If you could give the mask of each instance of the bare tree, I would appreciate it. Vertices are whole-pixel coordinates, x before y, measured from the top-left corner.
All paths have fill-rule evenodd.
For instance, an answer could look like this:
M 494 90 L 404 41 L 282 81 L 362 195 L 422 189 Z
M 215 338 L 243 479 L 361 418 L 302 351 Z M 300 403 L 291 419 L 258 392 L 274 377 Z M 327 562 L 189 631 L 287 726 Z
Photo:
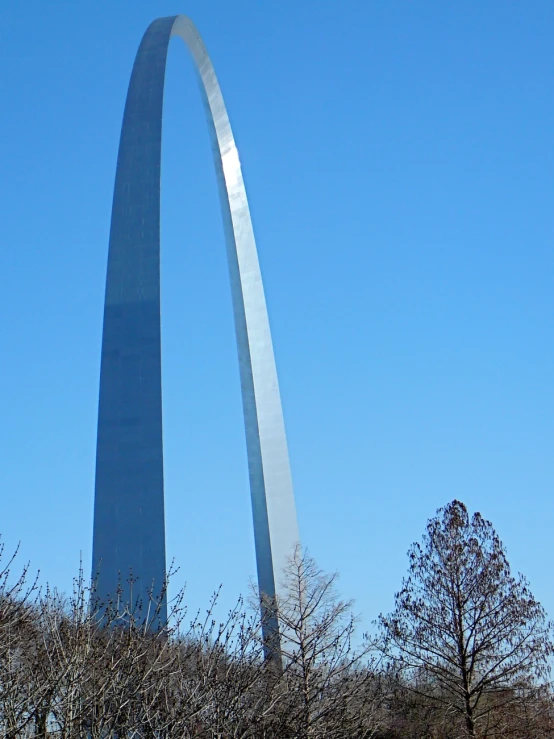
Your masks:
M 369 659 L 367 646 L 354 647 L 356 620 L 352 612 L 352 601 L 341 600 L 336 591 L 337 574 L 324 573 L 304 549 L 297 545 L 282 575 L 281 596 L 276 605 L 281 636 L 281 650 L 283 661 L 283 673 L 273 686 L 274 694 L 280 692 L 273 716 L 279 726 L 274 725 L 272 731 L 275 736 L 292 736 L 302 739 L 372 737 L 377 728 L 378 684 L 374 666 Z
M 387 616 L 380 615 L 382 648 L 397 670 L 408 671 L 408 684 L 428 700 L 458 714 L 463 718 L 466 736 L 493 736 L 498 727 L 497 717 L 505 716 L 509 706 L 515 706 L 530 689 L 548 675 L 548 659 L 552 652 L 551 625 L 546 621 L 544 609 L 534 598 L 524 577 L 512 575 L 503 545 L 491 524 L 477 512 L 470 518 L 464 503 L 454 500 L 429 521 L 421 544 L 416 543 L 409 549 L 409 573 L 395 597 L 395 610 Z
M 29 564 L 23 566 L 19 575 L 14 572 L 18 549 L 4 561 L 5 545 L 0 541 L 0 734 L 7 739 L 19 737 L 34 720 L 33 712 L 35 704 L 43 699 L 46 689 L 44 684 L 29 680 L 27 668 L 29 655 L 33 650 L 36 639 L 36 631 L 34 625 L 35 608 L 38 596 L 37 579 L 28 582 Z

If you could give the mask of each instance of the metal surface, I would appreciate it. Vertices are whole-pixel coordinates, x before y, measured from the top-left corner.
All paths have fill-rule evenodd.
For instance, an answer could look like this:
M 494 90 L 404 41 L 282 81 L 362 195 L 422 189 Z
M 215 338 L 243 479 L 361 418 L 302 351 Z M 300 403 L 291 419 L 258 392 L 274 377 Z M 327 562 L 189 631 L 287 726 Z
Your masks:
M 97 594 L 103 599 L 119 590 L 122 602 L 138 599 L 143 605 L 161 590 L 165 576 L 160 317 L 160 173 L 162 106 L 167 47 L 172 36 L 180 36 L 189 48 L 199 74 L 208 117 L 225 232 L 240 370 L 259 585 L 260 591 L 272 597 L 278 591 L 280 574 L 299 537 L 284 426 L 266 304 L 251 220 L 239 158 L 221 92 L 209 56 L 192 22 L 185 15 L 155 20 L 146 31 L 137 54 L 128 91 L 119 150 L 113 204 L 106 289 L 100 387 L 93 548 L 93 577 L 97 577 Z M 160 621 L 166 620 L 166 602 L 162 597 Z

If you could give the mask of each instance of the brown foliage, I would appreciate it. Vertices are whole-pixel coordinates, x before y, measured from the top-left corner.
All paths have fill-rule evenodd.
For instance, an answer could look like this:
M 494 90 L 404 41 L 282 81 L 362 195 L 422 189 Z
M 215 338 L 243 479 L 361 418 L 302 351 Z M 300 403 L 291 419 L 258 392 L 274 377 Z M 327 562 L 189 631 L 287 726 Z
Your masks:
M 397 596 L 394 613 L 380 618 L 380 639 L 357 646 L 352 603 L 341 599 L 336 591 L 337 575 L 324 573 L 299 546 L 287 565 L 278 603 L 262 601 L 262 611 L 271 623 L 279 623 L 280 653 L 268 650 L 267 629 L 260 628 L 258 600 L 246 609 L 240 601 L 220 624 L 213 617 L 217 593 L 203 617 L 187 618 L 183 592 L 174 599 L 170 626 L 159 630 L 155 598 L 143 609 L 122 607 L 118 602 L 92 605 L 90 590 L 80 575 L 69 598 L 26 584 L 27 569 L 18 577 L 10 573 L 14 557 L 0 571 L 0 739 L 273 739 L 456 739 L 469 736 L 484 739 L 554 739 L 554 714 L 551 690 L 545 680 L 552 650 L 550 625 L 523 577 L 512 577 L 503 546 L 490 523 L 477 514 L 470 520 L 464 505 L 455 500 L 430 520 L 422 543 L 411 547 L 409 574 Z
M 327 579 L 306 556 L 292 566 L 300 567 L 306 599 L 296 611 L 292 598 L 287 604 L 286 635 L 298 635 L 299 643 L 287 642 L 290 648 L 280 669 L 274 660 L 264 659 L 261 631 L 257 616 L 238 603 L 223 623 L 217 624 L 212 616 L 216 595 L 204 618 L 187 621 L 181 593 L 173 610 L 172 627 L 156 631 L 150 627 L 157 617 L 154 611 L 146 622 L 140 611 L 121 610 L 107 603 L 97 610 L 90 604 L 90 593 L 81 575 L 69 600 L 47 590 L 43 595 L 34 586 L 25 591 L 24 575 L 9 589 L 9 575 L 0 580 L 0 736 L 7 738 L 102 739 L 131 736 L 136 739 L 205 738 L 271 738 L 370 737 L 375 731 L 375 692 L 361 654 L 354 653 L 349 644 L 353 622 L 346 612 L 347 605 L 336 598 L 331 588 L 334 577 Z
M 453 736 L 489 737 L 498 735 L 501 720 L 512 708 L 519 715 L 522 696 L 529 698 L 530 686 L 545 680 L 549 671 L 549 658 L 552 653 L 551 629 L 541 605 L 533 597 L 525 578 L 512 576 L 504 548 L 492 525 L 477 513 L 470 519 L 464 504 L 455 500 L 436 514 L 428 523 L 422 544 L 414 543 L 409 552 L 409 574 L 395 598 L 395 611 L 387 616 L 381 615 L 382 650 L 389 658 L 392 669 L 404 675 L 405 684 L 433 707 L 442 707 L 446 714 L 460 716 L 466 728 Z

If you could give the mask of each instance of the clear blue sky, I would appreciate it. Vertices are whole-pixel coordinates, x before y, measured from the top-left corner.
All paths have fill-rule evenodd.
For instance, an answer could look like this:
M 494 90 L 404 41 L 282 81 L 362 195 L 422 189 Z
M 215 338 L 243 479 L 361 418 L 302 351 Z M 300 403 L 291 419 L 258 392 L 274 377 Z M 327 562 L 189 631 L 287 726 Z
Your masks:
M 23 554 L 50 584 L 68 590 L 82 555 L 88 573 L 91 551 L 95 443 L 103 295 L 113 182 L 122 112 L 133 58 L 145 26 L 157 16 L 185 12 L 196 22 L 214 61 L 236 135 L 252 209 L 275 344 L 303 542 L 325 569 L 340 571 L 342 593 L 354 597 L 366 623 L 390 607 L 407 566 L 406 551 L 438 507 L 457 497 L 492 521 L 506 545 L 512 566 L 529 577 L 534 592 L 554 617 L 554 453 L 553 287 L 554 283 L 554 3 L 550 0 L 442 3 L 431 0 L 298 0 L 52 2 L 6 0 L 2 5 L 0 36 L 1 345 L 0 424 L 0 528 L 9 550 L 20 540 Z M 208 137 L 191 62 L 180 42 L 172 42 L 166 90 L 163 175 L 163 345 L 167 550 L 181 567 L 175 586 L 186 580 L 194 608 L 222 581 L 225 605 L 246 588 L 255 566 L 238 373 L 222 231 Z

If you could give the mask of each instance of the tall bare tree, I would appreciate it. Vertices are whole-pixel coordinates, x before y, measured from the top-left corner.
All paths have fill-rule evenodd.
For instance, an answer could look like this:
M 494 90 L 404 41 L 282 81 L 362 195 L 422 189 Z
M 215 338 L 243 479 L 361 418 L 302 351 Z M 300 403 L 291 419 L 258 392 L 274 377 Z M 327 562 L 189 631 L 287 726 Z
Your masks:
M 534 598 L 524 576 L 512 576 L 504 547 L 491 523 L 477 513 L 470 518 L 464 503 L 454 500 L 429 521 L 422 542 L 413 544 L 409 551 L 409 573 L 395 597 L 395 608 L 392 614 L 379 616 L 383 650 L 398 670 L 407 672 L 412 688 L 432 703 L 440 704 L 462 716 L 467 737 L 498 736 L 498 717 L 505 716 L 509 706 L 516 706 L 529 691 L 529 687 L 538 684 L 549 674 L 549 657 L 552 652 L 551 627 L 539 602 Z
M 281 691 L 281 696 L 275 703 L 273 718 L 278 724 L 273 726 L 270 735 L 306 739 L 350 739 L 373 736 L 378 726 L 378 681 L 366 647 L 355 644 L 356 619 L 352 612 L 353 602 L 339 598 L 336 587 L 338 575 L 325 573 L 305 550 L 297 546 L 289 560 L 282 577 L 281 596 L 276 605 L 281 633 L 281 651 L 283 659 L 283 670 L 281 678 L 273 687 L 274 695 Z

